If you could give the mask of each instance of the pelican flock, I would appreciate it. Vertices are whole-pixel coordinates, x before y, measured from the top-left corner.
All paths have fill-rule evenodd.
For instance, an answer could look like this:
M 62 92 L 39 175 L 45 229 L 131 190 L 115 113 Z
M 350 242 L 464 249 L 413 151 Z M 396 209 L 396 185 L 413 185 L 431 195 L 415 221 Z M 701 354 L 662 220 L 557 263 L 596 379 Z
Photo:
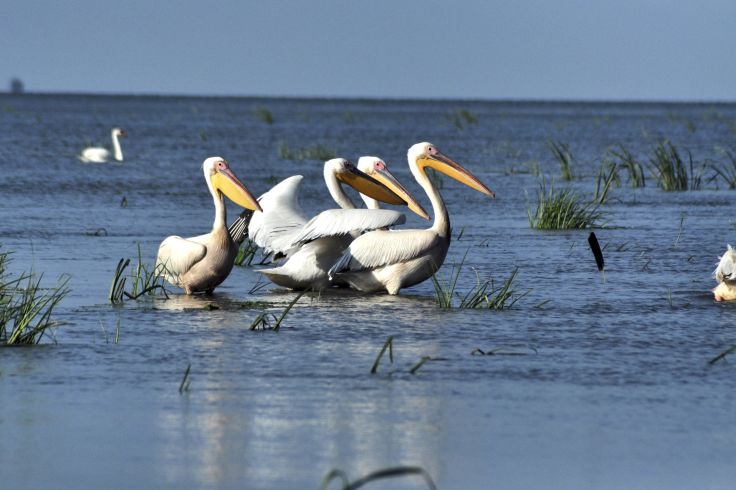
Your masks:
M 82 150 L 82 151 L 78 157 L 80 161 L 87 163 L 105 163 L 113 159 L 119 162 L 123 162 L 123 155 L 119 139 L 121 137 L 126 137 L 127 133 L 122 129 L 117 127 L 112 129 L 111 136 L 113 148 L 112 152 L 106 148 L 102 147 L 88 147 Z
M 279 267 L 257 270 L 275 284 L 292 289 L 323 289 L 332 285 L 327 271 L 335 263 L 352 240 L 364 232 L 396 225 L 405 222 L 405 216 L 398 211 L 377 209 L 358 209 L 342 187 L 341 182 L 347 184 L 369 199 L 391 204 L 404 205 L 424 218 L 428 218 L 427 213 L 408 191 L 392 176 L 382 160 L 380 171 L 370 170 L 370 175 L 358 169 L 346 159 L 336 158 L 325 162 L 323 175 L 329 193 L 340 208 L 323 211 L 310 220 L 306 218 L 298 202 L 299 187 L 303 177 L 298 175 L 285 179 L 259 198 L 263 212 L 254 212 L 247 233 L 255 243 L 270 253 L 287 258 Z M 236 224 L 230 230 L 241 226 Z
M 210 157 L 203 162 L 203 170 L 206 183 L 214 201 L 215 217 L 211 232 L 203 235 L 187 238 L 176 236 L 169 236 L 159 246 L 155 267 L 168 282 L 183 289 L 188 294 L 203 292 L 211 294 L 215 288 L 225 280 L 231 271 L 238 251 L 238 246 L 231 237 L 226 224 L 226 209 L 223 195 L 244 208 L 260 212 L 260 206 L 253 196 L 230 169 L 228 164 L 222 157 Z

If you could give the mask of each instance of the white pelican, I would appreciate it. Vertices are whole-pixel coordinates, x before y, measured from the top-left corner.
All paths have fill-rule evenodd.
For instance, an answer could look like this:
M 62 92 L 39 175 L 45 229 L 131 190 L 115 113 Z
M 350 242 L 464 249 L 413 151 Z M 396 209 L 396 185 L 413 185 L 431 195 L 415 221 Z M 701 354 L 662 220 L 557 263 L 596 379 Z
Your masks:
M 191 238 L 182 238 L 178 236 L 169 236 L 160 244 L 157 256 L 156 267 L 168 282 L 185 290 L 186 294 L 201 292 L 211 293 L 230 274 L 239 247 L 233 242 L 226 225 L 226 210 L 223 194 L 240 206 L 253 210 L 261 210 L 257 201 L 230 169 L 228 164 L 222 157 L 210 157 L 203 162 L 204 177 L 214 202 L 215 216 L 212 232 Z
M 715 279 L 720 283 L 713 290 L 715 301 L 732 300 L 736 299 L 736 251 L 728 244 L 727 251 L 721 257 L 718 265 L 713 274 Z
M 448 213 L 441 196 L 426 174 L 425 168 L 430 167 L 455 179 L 484 194 L 495 197 L 494 193 L 469 172 L 446 156 L 429 142 L 414 144 L 408 151 L 408 162 L 412 173 L 431 201 L 435 218 L 433 226 L 425 230 L 377 230 L 364 234 L 353 241 L 340 259 L 330 268 L 329 275 L 333 280 L 347 283 L 352 287 L 361 291 L 386 291 L 394 296 L 401 288 L 415 285 L 429 278 L 442 265 L 450 243 L 450 223 Z
M 386 169 L 384 162 L 382 171 L 371 177 L 355 168 L 348 160 L 337 158 L 326 162 L 324 168 L 324 178 L 331 196 L 341 208 L 324 211 L 308 221 L 304 215 L 298 203 L 298 192 L 302 177 L 298 175 L 285 179 L 258 199 L 264 211 L 254 213 L 249 226 L 249 237 L 266 251 L 287 256 L 288 260 L 278 267 L 258 270 L 275 284 L 292 289 L 322 289 L 331 285 L 326 271 L 339 257 L 353 238 L 363 232 L 403 223 L 406 218 L 402 213 L 391 210 L 373 210 L 357 209 L 339 183 L 346 183 L 361 193 L 381 201 L 393 204 L 404 204 L 422 217 L 429 218 L 421 206 Z
M 113 152 L 103 147 L 88 147 L 84 149 L 78 157 L 80 161 L 88 163 L 103 163 L 107 162 L 112 158 L 119 162 L 123 161 L 123 155 L 119 140 L 119 137 L 126 137 L 127 133 L 122 128 L 113 128 L 111 133 L 113 148 Z

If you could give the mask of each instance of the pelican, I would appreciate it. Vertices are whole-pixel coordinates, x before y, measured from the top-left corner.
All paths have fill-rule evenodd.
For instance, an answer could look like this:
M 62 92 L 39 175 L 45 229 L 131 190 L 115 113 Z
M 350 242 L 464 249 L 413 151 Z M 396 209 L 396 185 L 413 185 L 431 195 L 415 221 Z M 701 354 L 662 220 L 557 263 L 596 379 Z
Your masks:
M 183 289 L 187 295 L 203 291 L 209 294 L 229 275 L 239 248 L 231 238 L 226 225 L 226 210 L 223 194 L 240 206 L 255 211 L 261 211 L 260 205 L 230 169 L 228 164 L 222 157 L 210 157 L 203 162 L 204 177 L 214 202 L 215 216 L 212 232 L 191 238 L 184 238 L 177 236 L 169 236 L 159 246 L 156 263 L 156 269 L 170 283 Z
M 298 175 L 286 179 L 258 199 L 264 211 L 254 213 L 249 228 L 249 237 L 268 252 L 284 255 L 288 258 L 280 267 L 257 270 L 275 284 L 292 289 L 323 289 L 331 285 L 326 271 L 340 256 L 352 239 L 362 232 L 402 224 L 406 218 L 398 211 L 374 209 L 355 209 L 355 205 L 343 189 L 340 182 L 345 183 L 373 199 L 392 204 L 405 204 L 413 211 L 423 217 L 428 218 L 426 211 L 390 173 L 383 162 L 381 172 L 372 171 L 373 177 L 362 172 L 346 159 L 338 158 L 326 162 L 324 168 L 324 178 L 331 196 L 341 208 L 324 211 L 308 221 L 304 215 L 298 203 L 298 190 L 303 177 Z
M 87 163 L 103 163 L 107 162 L 112 158 L 119 162 L 123 162 L 123 155 L 119 140 L 119 137 L 126 137 L 127 133 L 122 128 L 112 128 L 111 135 L 113 147 L 113 152 L 103 147 L 88 147 L 83 150 L 78 157 L 80 161 Z
M 354 288 L 366 292 L 385 291 L 393 295 L 398 294 L 401 288 L 413 286 L 429 278 L 443 264 L 450 242 L 450 222 L 446 207 L 438 191 L 431 182 L 425 171 L 426 167 L 432 168 L 449 176 L 488 196 L 495 197 L 494 193 L 468 171 L 439 151 L 435 145 L 424 142 L 413 145 L 408 151 L 408 161 L 410 169 L 418 183 L 426 192 L 432 204 L 435 221 L 431 228 L 420 230 L 375 230 L 356 238 L 341 257 L 330 269 L 328 274 L 334 281 L 344 281 Z
M 736 251 L 729 245 L 727 245 L 727 251 L 721 257 L 718 265 L 713 274 L 714 278 L 720 283 L 713 290 L 715 301 L 732 300 L 736 299 Z

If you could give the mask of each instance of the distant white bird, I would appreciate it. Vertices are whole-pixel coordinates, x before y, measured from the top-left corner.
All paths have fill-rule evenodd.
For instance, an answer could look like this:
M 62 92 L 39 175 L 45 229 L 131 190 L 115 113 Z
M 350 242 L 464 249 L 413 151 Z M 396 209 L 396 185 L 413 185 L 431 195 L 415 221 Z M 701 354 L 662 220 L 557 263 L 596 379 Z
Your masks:
M 720 258 L 719 264 L 713 273 L 714 278 L 720 283 L 713 290 L 715 301 L 732 300 L 736 299 L 736 251 L 729 245 L 727 245 L 727 250 Z
M 228 163 L 220 157 L 210 157 L 203 162 L 203 170 L 206 183 L 214 201 L 215 217 L 212 232 L 191 238 L 184 238 L 177 236 L 169 236 L 159 246 L 156 263 L 156 269 L 170 283 L 185 290 L 186 294 L 201 292 L 211 294 L 216 287 L 226 279 L 232 269 L 239 248 L 233 241 L 226 225 L 226 209 L 223 194 L 237 204 L 248 209 L 260 211 L 260 207 L 256 200 L 230 169 Z
M 112 152 L 106 148 L 102 147 L 88 147 L 83 150 L 78 157 L 80 161 L 87 163 L 104 163 L 113 159 L 119 162 L 123 162 L 123 155 L 119 139 L 119 137 L 126 137 L 127 133 L 122 128 L 112 128 L 111 135 L 113 148 Z
M 443 154 L 431 143 L 424 142 L 413 145 L 408 152 L 408 161 L 411 172 L 430 198 L 435 216 L 434 226 L 425 230 L 379 230 L 368 232 L 353 240 L 343 255 L 329 271 L 329 275 L 333 280 L 347 283 L 352 287 L 361 291 L 386 291 L 390 294 L 398 294 L 401 288 L 412 286 L 429 278 L 443 264 L 450 242 L 450 220 L 443 200 L 426 173 L 425 168 L 430 167 L 451 177 L 491 197 L 495 194 L 469 172 Z
M 429 218 L 421 206 L 398 182 L 383 165 L 384 171 L 370 176 L 359 170 L 348 160 L 338 158 L 325 162 L 324 177 L 329 193 L 341 208 L 323 211 L 308 221 L 298 203 L 299 186 L 302 180 L 300 175 L 288 177 L 258 199 L 264 212 L 254 213 L 249 226 L 249 237 L 268 252 L 286 256 L 287 260 L 279 267 L 257 270 L 275 284 L 292 289 L 323 289 L 330 286 L 327 270 L 339 257 L 353 238 L 363 232 L 396 225 L 405 222 L 405 216 L 398 211 L 374 209 L 357 209 L 339 183 L 346 183 L 361 193 L 386 203 L 407 205 L 418 215 Z

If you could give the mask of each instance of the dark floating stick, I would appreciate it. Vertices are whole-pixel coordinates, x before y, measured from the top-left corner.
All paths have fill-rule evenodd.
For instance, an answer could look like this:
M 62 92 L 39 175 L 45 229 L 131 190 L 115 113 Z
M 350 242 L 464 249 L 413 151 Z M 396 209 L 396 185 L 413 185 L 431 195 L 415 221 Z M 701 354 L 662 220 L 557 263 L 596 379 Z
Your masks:
M 179 388 L 179 393 L 183 393 L 189 390 L 190 383 L 189 375 L 191 367 L 191 362 L 187 367 L 180 385 Z
M 326 490 L 333 479 L 341 479 L 343 484 L 342 490 L 356 490 L 373 481 L 381 479 L 401 477 L 409 475 L 414 475 L 421 476 L 430 490 L 438 490 L 436 485 L 427 471 L 420 467 L 412 466 L 399 466 L 395 467 L 389 467 L 375 471 L 350 483 L 344 471 L 338 469 L 334 469 L 327 474 L 323 480 L 320 490 Z
M 393 363 L 393 347 L 392 349 L 393 336 L 389 336 L 384 344 L 375 361 L 370 372 L 372 374 L 376 374 L 381 359 L 387 348 L 389 349 L 389 354 L 390 362 Z
M 594 232 L 591 232 L 588 238 L 588 242 L 595 258 L 598 270 L 602 272 L 604 269 L 604 260 L 602 252 L 598 241 L 596 236 Z
M 710 365 L 714 364 L 720 360 L 725 359 L 728 355 L 736 352 L 736 345 L 734 345 L 719 354 L 710 360 L 709 361 Z

